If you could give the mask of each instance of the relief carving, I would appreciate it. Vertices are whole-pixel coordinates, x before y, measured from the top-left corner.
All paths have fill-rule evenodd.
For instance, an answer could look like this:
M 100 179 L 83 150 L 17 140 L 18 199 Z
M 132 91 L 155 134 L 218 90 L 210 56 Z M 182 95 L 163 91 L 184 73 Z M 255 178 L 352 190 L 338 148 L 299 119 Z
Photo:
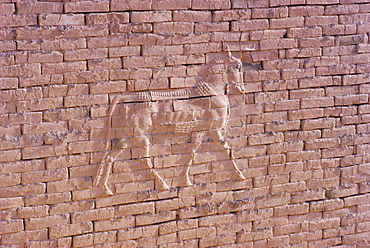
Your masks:
M 225 157 L 231 161 L 234 170 L 238 179 L 246 179 L 237 166 L 232 152 L 225 138 L 225 129 L 230 115 L 230 106 L 227 94 L 232 86 L 233 91 L 241 94 L 245 93 L 242 78 L 242 64 L 240 60 L 233 56 L 226 45 L 227 53 L 218 56 L 204 66 L 199 74 L 199 78 L 193 87 L 184 89 L 165 90 L 161 91 L 127 92 L 118 95 L 113 98 L 108 113 L 109 123 L 107 135 L 106 153 L 98 169 L 94 179 L 94 186 L 100 187 L 108 196 L 113 194 L 108 187 L 108 181 L 113 165 L 117 159 L 126 149 L 137 148 L 132 156 L 140 161 L 150 172 L 153 177 L 159 182 L 162 189 L 169 189 L 168 185 L 155 169 L 153 163 L 154 157 L 151 153 L 153 135 L 161 133 L 170 133 L 176 135 L 188 134 L 190 139 L 190 155 L 185 163 L 186 169 L 184 173 L 183 184 L 188 186 L 193 185 L 188 174 L 204 135 L 208 134 L 213 141 L 223 152 Z M 114 131 L 116 126 L 121 131 Z

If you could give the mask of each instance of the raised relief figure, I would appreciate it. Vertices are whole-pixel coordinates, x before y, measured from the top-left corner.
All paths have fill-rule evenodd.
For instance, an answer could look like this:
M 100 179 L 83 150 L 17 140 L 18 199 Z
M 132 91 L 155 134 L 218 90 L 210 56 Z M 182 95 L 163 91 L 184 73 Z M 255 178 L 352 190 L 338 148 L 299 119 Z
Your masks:
M 189 134 L 191 151 L 188 161 L 184 164 L 187 168 L 184 172 L 184 185 L 190 186 L 192 183 L 189 177 L 189 169 L 202 142 L 202 138 L 206 133 L 224 153 L 227 159 L 230 159 L 234 170 L 239 179 L 246 179 L 235 163 L 233 154 L 224 136 L 230 112 L 230 106 L 227 94 L 230 86 L 240 94 L 244 93 L 244 88 L 242 80 L 242 62 L 233 56 L 226 45 L 227 53 L 216 57 L 202 68 L 198 80 L 193 87 L 184 89 L 157 91 L 131 92 L 121 93 L 112 99 L 108 115 L 109 121 L 106 150 L 105 154 L 95 176 L 93 185 L 99 187 L 108 195 L 113 194 L 107 185 L 112 166 L 117 159 L 125 150 L 133 147 L 140 148 L 134 150 L 139 151 L 135 156 L 151 173 L 154 178 L 159 182 L 162 189 L 169 189 L 168 185 L 157 172 L 153 165 L 154 158 L 150 151 L 152 145 L 151 141 L 154 135 L 161 133 L 169 133 L 177 135 Z M 120 132 L 112 131 L 114 125 L 119 126 Z M 112 140 L 113 133 L 116 137 Z

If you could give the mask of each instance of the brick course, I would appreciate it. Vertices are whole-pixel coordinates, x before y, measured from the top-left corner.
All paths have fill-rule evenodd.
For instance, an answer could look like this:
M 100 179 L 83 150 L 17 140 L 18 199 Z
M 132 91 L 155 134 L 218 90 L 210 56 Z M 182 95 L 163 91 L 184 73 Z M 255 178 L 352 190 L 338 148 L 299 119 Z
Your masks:
M 370 175 L 370 135 L 370 5 L 368 0 L 184 0 L 18 1 L 4 0 L 0 5 L 0 247 L 276 247 L 368 247 L 370 243 Z M 203 140 L 190 170 L 192 186 L 177 186 L 186 168 L 184 164 L 191 152 L 189 135 L 170 136 L 162 133 L 152 136 L 152 165 L 171 187 L 168 191 L 162 190 L 141 161 L 143 147 L 132 144 L 113 164 L 108 186 L 115 195 L 105 196 L 93 183 L 93 177 L 104 154 L 110 122 L 107 111 L 114 96 L 123 92 L 188 88 L 194 85 L 204 64 L 226 51 L 223 43 L 228 44 L 233 55 L 242 60 L 245 95 L 238 95 L 230 88 L 230 117 L 226 133 L 234 157 L 246 180 L 236 180 L 232 172 L 233 167 L 210 138 Z M 113 114 L 111 130 L 118 139 L 123 133 L 115 128 L 126 110 L 121 105 Z M 164 105 L 163 109 L 182 108 L 182 103 Z M 118 141 L 108 146 L 113 148 Z

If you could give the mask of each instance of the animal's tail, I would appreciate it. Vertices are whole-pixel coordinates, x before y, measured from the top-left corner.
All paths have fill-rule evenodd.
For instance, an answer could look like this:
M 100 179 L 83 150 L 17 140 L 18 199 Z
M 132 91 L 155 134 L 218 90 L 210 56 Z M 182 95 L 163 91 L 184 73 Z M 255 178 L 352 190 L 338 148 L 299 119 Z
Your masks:
M 102 160 L 94 177 L 93 184 L 94 187 L 100 187 L 107 193 L 105 194 L 111 195 L 113 194 L 109 189 L 107 186 L 107 180 L 108 180 L 112 165 L 115 159 L 107 154 L 108 151 L 110 147 L 112 131 L 112 116 L 117 104 L 121 101 L 122 101 L 122 95 L 118 95 L 113 99 L 110 107 L 108 112 L 107 121 L 108 122 L 106 126 L 107 128 L 106 136 L 107 138 L 106 144 L 104 152 L 106 153 L 102 159 Z M 117 153 L 119 154 L 114 157 L 116 157 L 121 153 Z

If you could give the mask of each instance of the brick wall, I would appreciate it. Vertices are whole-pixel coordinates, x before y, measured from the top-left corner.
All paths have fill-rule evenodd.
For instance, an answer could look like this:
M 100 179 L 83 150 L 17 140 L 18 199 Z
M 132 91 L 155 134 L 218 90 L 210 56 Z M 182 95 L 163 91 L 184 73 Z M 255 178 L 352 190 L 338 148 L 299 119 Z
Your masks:
M 0 0 L 0 247 L 297 247 L 370 247 L 370 42 L 370 3 L 366 0 L 183 0 L 39 1 L 24 2 Z M 118 93 L 139 90 L 156 90 L 185 87 L 197 75 L 197 71 L 214 56 L 226 52 L 222 42 L 228 43 L 233 55 L 243 60 L 245 95 L 230 95 L 231 114 L 228 126 L 228 138 L 239 167 L 247 180 L 234 180 L 228 162 L 220 158 L 218 149 L 209 141 L 203 143 L 190 170 L 193 186 L 160 190 L 146 168 L 130 157 L 115 163 L 108 184 L 113 192 L 113 196 L 99 195 L 93 186 L 93 177 L 105 152 L 107 113 L 111 98 Z M 154 161 L 157 171 L 168 182 L 181 175 L 183 167 L 178 157 L 187 150 L 186 144 L 165 144 L 156 148 Z

